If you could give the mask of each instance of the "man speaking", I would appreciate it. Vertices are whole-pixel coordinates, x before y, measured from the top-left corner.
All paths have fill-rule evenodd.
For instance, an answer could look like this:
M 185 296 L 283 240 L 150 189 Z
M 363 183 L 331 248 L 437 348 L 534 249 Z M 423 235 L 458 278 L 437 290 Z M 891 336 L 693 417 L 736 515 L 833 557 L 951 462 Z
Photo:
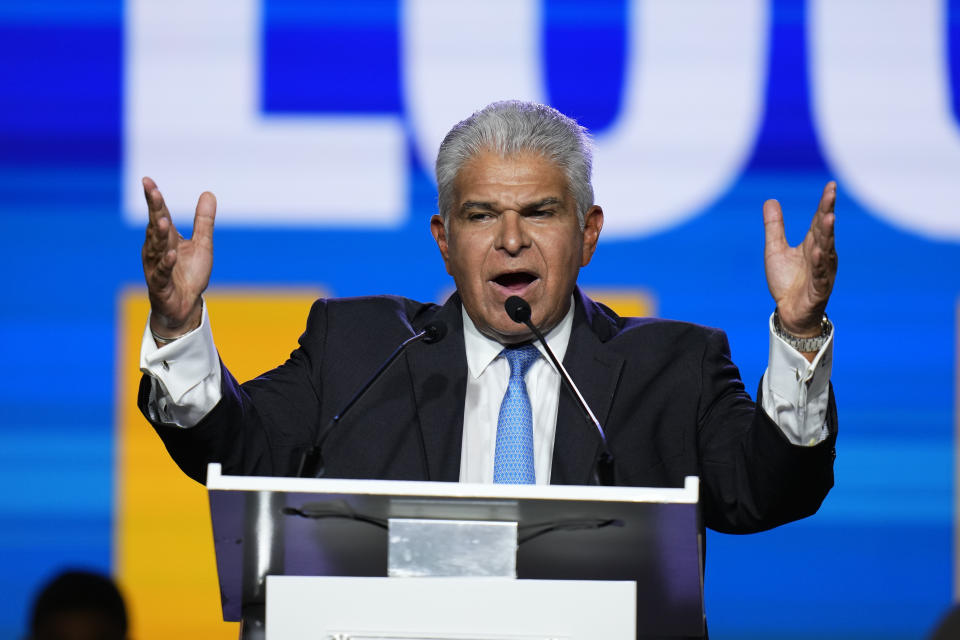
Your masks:
M 330 477 L 479 482 L 586 484 L 593 481 L 601 451 L 610 450 L 615 484 L 641 486 L 682 486 L 685 475 L 700 476 L 703 524 L 721 532 L 752 532 L 814 514 L 832 485 L 836 413 L 829 381 L 833 330 L 824 313 L 835 277 L 834 222 L 835 183 L 827 184 L 805 240 L 797 247 L 787 246 L 779 204 L 764 203 L 766 276 L 776 306 L 770 320 L 770 360 L 755 404 L 746 392 L 722 332 L 691 324 L 645 318 L 621 318 L 577 289 L 578 270 L 590 262 L 605 220 L 591 187 L 591 145 L 586 129 L 548 106 L 511 101 L 491 104 L 455 126 L 443 141 L 435 163 L 440 205 L 429 226 L 457 291 L 441 306 L 395 297 L 317 300 L 298 345 L 285 364 L 240 385 L 218 357 L 202 295 L 211 275 L 216 198 L 208 192 L 199 197 L 191 240 L 178 235 L 155 182 L 143 180 L 150 218 L 142 255 L 152 309 L 142 348 L 139 404 L 181 469 L 202 482 L 208 462 L 221 462 L 227 475 L 294 475 L 321 432 L 325 474 Z M 508 316 L 503 304 L 514 295 L 529 303 L 532 323 L 564 366 L 606 435 L 589 422 L 531 329 Z M 446 327 L 443 339 L 411 344 L 329 430 L 325 429 L 401 343 L 429 327 Z

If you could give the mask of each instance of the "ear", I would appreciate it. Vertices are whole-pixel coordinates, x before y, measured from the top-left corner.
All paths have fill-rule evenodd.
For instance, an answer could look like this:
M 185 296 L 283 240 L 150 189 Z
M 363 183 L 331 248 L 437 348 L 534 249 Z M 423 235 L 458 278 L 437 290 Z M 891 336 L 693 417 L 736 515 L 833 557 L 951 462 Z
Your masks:
M 603 225 L 604 215 L 601 207 L 594 205 L 586 212 L 584 217 L 583 242 L 582 247 L 581 266 L 587 266 L 589 263 L 596 248 L 600 233 Z
M 446 230 L 443 219 L 438 213 L 431 217 L 430 228 L 431 232 L 436 242 L 444 261 L 446 270 L 448 274 L 452 275 L 450 269 L 449 248 Z

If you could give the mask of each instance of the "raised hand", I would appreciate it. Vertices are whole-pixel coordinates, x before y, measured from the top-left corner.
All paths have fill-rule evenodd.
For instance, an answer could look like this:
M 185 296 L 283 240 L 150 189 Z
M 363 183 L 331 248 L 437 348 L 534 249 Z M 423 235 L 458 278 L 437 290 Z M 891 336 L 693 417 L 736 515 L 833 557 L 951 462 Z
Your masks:
M 801 337 L 813 337 L 821 332 L 821 320 L 834 284 L 838 261 L 834 243 L 836 182 L 829 182 L 824 188 L 817 211 L 802 244 L 791 248 L 785 238 L 782 209 L 775 199 L 764 203 L 763 211 L 766 241 L 765 246 L 765 268 L 768 286 L 778 308 L 782 327 L 791 334 Z
M 145 177 L 142 182 L 149 213 L 149 220 L 142 252 L 142 259 L 151 307 L 151 329 L 156 335 L 167 338 L 177 337 L 199 326 L 201 319 L 201 294 L 208 285 L 213 259 L 213 231 L 217 200 L 211 192 L 205 192 L 199 197 L 195 214 L 192 239 L 183 238 L 174 226 L 169 212 L 157 186 L 151 178 Z

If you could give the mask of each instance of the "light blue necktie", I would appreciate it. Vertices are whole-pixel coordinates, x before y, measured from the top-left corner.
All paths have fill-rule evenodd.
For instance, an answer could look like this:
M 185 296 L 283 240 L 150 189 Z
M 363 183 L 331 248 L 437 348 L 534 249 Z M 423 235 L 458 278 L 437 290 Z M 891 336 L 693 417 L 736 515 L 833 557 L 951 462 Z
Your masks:
M 530 367 L 540 356 L 540 352 L 532 344 L 517 348 L 506 348 L 501 353 L 510 364 L 510 376 L 506 392 L 502 401 L 499 414 L 494 463 L 494 483 L 535 484 L 535 476 L 533 436 L 533 414 L 524 379 L 526 373 Z

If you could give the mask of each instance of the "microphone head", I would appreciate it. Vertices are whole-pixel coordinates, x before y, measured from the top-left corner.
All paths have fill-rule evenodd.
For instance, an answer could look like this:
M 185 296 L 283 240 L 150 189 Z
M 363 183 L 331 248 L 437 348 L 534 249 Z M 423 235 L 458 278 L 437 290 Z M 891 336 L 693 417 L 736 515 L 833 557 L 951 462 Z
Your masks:
M 524 299 L 518 296 L 510 296 L 505 302 L 504 308 L 507 314 L 513 321 L 524 325 L 530 321 L 531 313 L 531 307 Z
M 423 340 L 426 343 L 430 344 L 438 342 L 444 338 L 447 332 L 447 325 L 441 321 L 433 321 L 424 328 L 426 335 Z

